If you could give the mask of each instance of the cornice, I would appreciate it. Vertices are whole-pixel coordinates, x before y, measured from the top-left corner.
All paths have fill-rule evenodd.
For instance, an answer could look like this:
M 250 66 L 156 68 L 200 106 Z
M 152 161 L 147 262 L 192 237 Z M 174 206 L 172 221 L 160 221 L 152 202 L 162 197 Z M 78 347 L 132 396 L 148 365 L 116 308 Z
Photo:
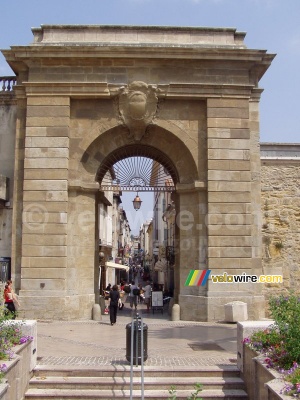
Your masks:
M 99 184 L 96 182 L 84 182 L 80 180 L 69 180 L 68 186 L 68 190 L 71 191 L 77 191 L 82 192 L 95 193 L 99 192 Z
M 104 98 L 111 97 L 107 82 L 23 82 L 25 89 L 27 97 L 39 95 L 40 96 L 63 96 L 92 98 L 95 97 Z
M 157 98 L 184 99 L 184 98 L 203 99 L 217 97 L 234 97 L 251 99 L 253 96 L 258 97 L 262 90 L 254 87 L 254 85 L 215 84 L 173 83 L 166 85 L 157 85 L 158 91 Z M 123 84 L 116 85 L 105 82 L 23 82 L 27 97 L 39 95 L 40 96 L 67 96 L 81 98 L 113 98 L 118 94 L 118 90 Z
M 225 61 L 235 60 L 254 61 L 262 60 L 271 62 L 276 54 L 268 54 L 266 50 L 257 50 L 225 45 L 211 45 L 203 44 L 199 45 L 193 44 L 186 44 L 140 43 L 123 43 L 70 43 L 46 44 L 44 43 L 26 46 L 11 46 L 11 50 L 2 50 L 2 52 L 7 59 L 12 58 L 16 58 L 20 59 L 61 57 L 65 59 L 75 58 L 98 58 L 99 56 L 107 58 L 142 58 L 149 57 L 157 59 L 162 58 L 166 59 L 171 58 L 191 58 L 191 56 L 201 59 L 214 60 L 221 59 Z
M 207 183 L 203 181 L 195 181 L 191 183 L 182 184 L 178 183 L 176 185 L 176 192 L 181 193 L 186 193 L 198 191 L 203 191 L 207 190 Z
M 300 166 L 300 157 L 261 157 L 261 164 L 264 165 L 285 165 L 283 164 L 290 165 L 296 165 Z
M 98 65 L 101 60 L 109 59 L 138 60 L 151 60 L 151 62 L 163 60 L 164 63 L 178 61 L 203 62 L 218 62 L 219 68 L 233 66 L 232 63 L 236 63 L 237 68 L 248 70 L 252 80 L 258 82 L 267 70 L 275 56 L 274 54 L 267 54 L 265 50 L 253 50 L 231 46 L 196 45 L 164 44 L 143 43 L 135 44 L 121 43 L 79 44 L 68 44 L 46 44 L 26 46 L 12 46 L 10 50 L 6 50 L 2 51 L 8 63 L 14 71 L 17 74 L 25 68 L 29 70 L 34 64 L 52 67 L 56 65 L 63 65 L 67 66 L 78 65 L 85 66 Z
M 262 165 L 269 165 L 290 164 L 296 164 L 300 165 L 300 143 L 289 143 L 261 142 L 260 145 L 260 157 Z

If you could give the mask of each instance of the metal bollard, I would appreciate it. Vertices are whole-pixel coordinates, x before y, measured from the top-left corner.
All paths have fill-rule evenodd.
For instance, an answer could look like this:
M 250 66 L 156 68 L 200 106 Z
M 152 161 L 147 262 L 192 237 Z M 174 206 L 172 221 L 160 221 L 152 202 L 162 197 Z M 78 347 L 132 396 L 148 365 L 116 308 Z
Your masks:
M 148 357 L 148 326 L 143 322 L 137 313 L 137 317 L 134 318 L 131 323 L 126 325 L 126 358 L 130 363 L 133 358 L 133 363 L 137 365 L 141 365 L 142 357 L 145 362 Z M 131 340 L 132 335 L 134 344 L 132 347 Z M 133 350 L 133 356 L 131 354 Z
M 147 351 L 147 332 L 148 328 L 146 324 L 144 324 L 142 319 L 137 312 L 134 318 L 133 316 L 132 322 L 126 326 L 126 334 L 127 338 L 126 343 L 126 359 L 130 362 L 131 366 L 130 373 L 130 400 L 132 400 L 133 386 L 133 365 L 135 361 L 136 367 L 141 364 L 141 400 L 144 400 L 144 361 L 146 361 L 148 356 Z

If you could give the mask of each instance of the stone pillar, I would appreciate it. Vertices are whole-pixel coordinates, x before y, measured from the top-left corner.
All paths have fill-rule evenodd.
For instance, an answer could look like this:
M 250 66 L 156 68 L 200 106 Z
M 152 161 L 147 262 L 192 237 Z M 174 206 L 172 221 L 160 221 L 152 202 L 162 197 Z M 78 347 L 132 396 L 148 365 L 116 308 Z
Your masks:
M 66 307 L 71 319 L 82 319 L 80 318 L 90 319 L 92 315 L 93 304 L 95 303 L 94 275 L 95 269 L 99 267 L 98 243 L 95 239 L 96 214 L 95 209 L 96 202 L 94 193 L 71 189 L 69 193 L 68 218 L 68 255 L 66 277 L 66 294 L 68 296 Z
M 262 209 L 261 202 L 262 204 L 261 193 L 261 174 L 260 145 L 259 122 L 259 103 L 260 91 L 258 91 L 257 96 L 252 98 L 249 103 L 250 123 L 250 152 L 251 174 L 251 189 L 252 211 L 252 247 L 253 251 L 252 256 L 252 264 L 253 272 L 258 275 L 262 273 L 262 215 L 261 211 Z M 256 293 L 260 293 L 262 289 L 258 284 Z
M 258 276 L 263 273 L 262 262 L 262 209 L 261 205 L 262 201 L 261 196 L 261 172 L 259 120 L 259 101 L 262 90 L 255 89 L 249 103 L 250 123 L 250 152 L 251 174 L 251 202 L 252 206 L 251 210 L 252 214 L 252 273 Z M 262 284 L 253 284 L 253 298 L 250 310 L 248 306 L 249 319 L 259 320 L 265 317 L 265 300 L 262 294 L 264 287 Z
M 176 268 L 179 268 L 179 300 L 181 320 L 192 320 L 205 321 L 207 316 L 206 301 L 206 286 L 184 286 L 191 269 L 200 270 L 207 269 L 207 242 L 206 219 L 206 213 L 207 209 L 206 202 L 206 192 L 198 190 L 184 191 L 183 185 L 177 188 L 179 195 L 179 209 L 176 203 L 178 211 L 176 221 L 178 232 L 178 238 L 180 245 L 178 257 L 176 254 Z M 177 288 L 177 281 L 175 285 Z
M 69 97 L 42 96 L 42 97 L 30 95 L 27 100 L 27 112 L 24 165 L 23 204 L 22 244 L 22 270 L 20 299 L 22 308 L 27 318 L 67 318 L 64 305 L 67 287 L 67 234 L 68 212 L 68 185 L 69 129 L 70 102 Z
M 12 274 L 14 282 L 14 287 L 17 293 L 21 286 L 21 266 L 22 244 L 22 219 L 23 197 L 24 162 L 24 148 L 25 142 L 26 120 L 26 99 L 24 87 L 19 86 L 14 89 L 17 101 L 18 110 L 17 111 L 16 128 L 15 149 L 14 179 L 13 194 L 13 204 L 12 227 L 12 248 L 11 252 L 12 264 Z
M 256 212 L 259 217 L 259 211 L 257 205 L 257 195 L 259 191 L 259 183 L 257 179 L 253 179 L 257 170 L 254 170 L 254 158 L 259 166 L 259 147 L 254 148 L 252 134 L 252 117 L 248 99 L 208 99 L 207 105 L 208 119 L 208 255 L 208 266 L 211 271 L 211 275 L 221 275 L 225 272 L 232 275 L 245 273 L 251 275 L 258 271 L 253 267 L 261 261 L 258 253 L 253 261 L 253 235 L 257 230 L 254 226 L 253 216 Z M 248 305 L 249 313 L 253 318 L 258 303 L 263 301 L 263 297 L 255 298 L 258 283 L 214 283 L 210 280 L 208 286 L 208 308 L 210 313 L 208 320 L 222 319 L 224 315 L 224 304 L 234 300 L 245 301 Z

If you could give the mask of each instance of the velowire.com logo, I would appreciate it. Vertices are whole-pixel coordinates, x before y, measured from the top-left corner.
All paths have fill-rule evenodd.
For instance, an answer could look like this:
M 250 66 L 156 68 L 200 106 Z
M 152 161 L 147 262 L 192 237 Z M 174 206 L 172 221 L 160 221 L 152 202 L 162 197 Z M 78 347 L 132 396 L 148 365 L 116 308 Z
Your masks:
M 212 274 L 210 278 L 212 283 L 266 283 L 283 283 L 283 275 L 254 275 L 248 274 L 244 272 L 240 274 L 229 274 L 226 272 L 221 273 L 223 274 L 215 275 Z M 185 286 L 203 286 L 206 284 L 209 277 L 211 273 L 211 270 L 190 270 L 187 278 L 185 282 Z
M 189 274 L 185 282 L 185 286 L 204 286 L 206 283 L 209 277 L 211 270 L 190 270 Z

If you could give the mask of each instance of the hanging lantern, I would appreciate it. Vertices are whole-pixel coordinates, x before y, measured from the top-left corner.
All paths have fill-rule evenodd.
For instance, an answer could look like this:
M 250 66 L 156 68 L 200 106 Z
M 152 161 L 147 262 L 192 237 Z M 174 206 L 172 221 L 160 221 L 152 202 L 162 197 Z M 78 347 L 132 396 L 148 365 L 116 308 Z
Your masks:
M 140 209 L 142 201 L 141 200 L 137 192 L 137 194 L 134 199 L 133 202 L 133 206 L 136 211 L 138 211 Z

